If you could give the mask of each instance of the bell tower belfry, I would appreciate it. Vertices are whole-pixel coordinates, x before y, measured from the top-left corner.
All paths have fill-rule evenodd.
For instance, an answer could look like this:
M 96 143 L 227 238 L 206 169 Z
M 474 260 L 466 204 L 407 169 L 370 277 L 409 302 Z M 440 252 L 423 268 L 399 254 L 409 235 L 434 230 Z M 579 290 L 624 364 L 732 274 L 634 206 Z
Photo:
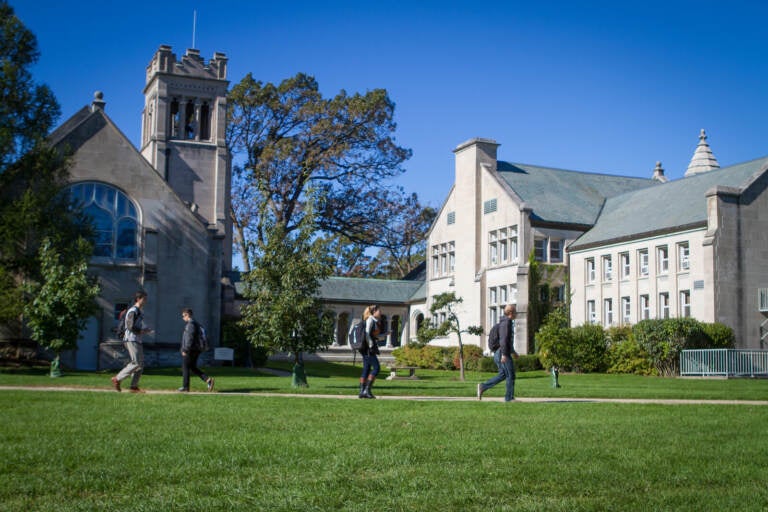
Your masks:
M 179 61 L 169 45 L 161 45 L 146 68 L 145 103 L 142 118 L 141 154 L 189 207 L 206 222 L 217 238 L 223 238 L 223 258 L 227 271 L 231 265 L 232 230 L 229 214 L 231 187 L 230 156 L 225 143 L 227 80 L 227 56 L 218 52 L 206 63 L 197 49 L 188 49 Z

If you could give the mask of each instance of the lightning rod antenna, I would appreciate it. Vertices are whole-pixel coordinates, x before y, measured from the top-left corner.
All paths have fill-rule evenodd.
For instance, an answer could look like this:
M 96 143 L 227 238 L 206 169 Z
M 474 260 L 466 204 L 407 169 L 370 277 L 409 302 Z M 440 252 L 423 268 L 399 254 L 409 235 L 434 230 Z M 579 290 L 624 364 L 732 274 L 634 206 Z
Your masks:
M 196 30 L 196 10 L 193 10 L 193 16 L 192 45 L 192 49 L 196 48 L 195 44 Z

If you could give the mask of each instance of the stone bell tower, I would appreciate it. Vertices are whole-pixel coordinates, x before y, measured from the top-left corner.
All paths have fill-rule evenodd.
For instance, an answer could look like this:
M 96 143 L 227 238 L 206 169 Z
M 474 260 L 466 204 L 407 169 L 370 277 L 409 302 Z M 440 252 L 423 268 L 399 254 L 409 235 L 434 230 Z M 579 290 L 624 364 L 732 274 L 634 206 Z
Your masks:
M 229 214 L 231 187 L 230 157 L 225 144 L 227 77 L 227 56 L 218 52 L 206 63 L 197 49 L 188 49 L 179 61 L 168 45 L 161 45 L 146 68 L 145 103 L 142 118 L 141 153 L 160 175 L 207 225 L 216 237 L 223 240 L 222 251 L 225 270 L 231 268 L 232 229 Z

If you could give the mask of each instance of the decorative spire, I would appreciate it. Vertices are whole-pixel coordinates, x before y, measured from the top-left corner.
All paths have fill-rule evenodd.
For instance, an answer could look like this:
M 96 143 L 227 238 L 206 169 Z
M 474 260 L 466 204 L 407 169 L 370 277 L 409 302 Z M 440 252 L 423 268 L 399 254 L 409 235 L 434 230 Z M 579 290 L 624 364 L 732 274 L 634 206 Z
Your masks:
M 106 103 L 103 99 L 103 92 L 99 91 L 95 91 L 93 100 L 91 106 L 91 111 L 101 110 L 103 111 Z
M 659 182 L 664 183 L 668 182 L 668 178 L 665 177 L 663 168 L 660 161 L 657 161 L 653 174 L 652 179 Z
M 713 154 L 707 141 L 707 136 L 704 129 L 701 129 L 699 137 L 699 142 L 684 176 L 686 177 L 710 171 L 721 168 Z

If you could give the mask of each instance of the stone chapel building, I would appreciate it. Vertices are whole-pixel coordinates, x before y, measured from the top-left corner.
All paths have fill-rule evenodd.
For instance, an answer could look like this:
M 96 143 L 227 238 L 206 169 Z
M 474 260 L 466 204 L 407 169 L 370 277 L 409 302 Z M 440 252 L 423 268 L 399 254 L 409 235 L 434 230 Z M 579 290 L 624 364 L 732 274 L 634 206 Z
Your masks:
M 72 154 L 69 191 L 92 218 L 96 232 L 95 249 L 89 270 L 97 276 L 103 290 L 98 300 L 100 311 L 89 320 L 77 350 L 63 356 L 63 363 L 85 370 L 121 366 L 122 346 L 113 333 L 118 313 L 130 303 L 137 289 L 149 293 L 144 322 L 155 331 L 144 338 L 146 365 L 177 364 L 179 340 L 183 325 L 180 314 L 182 308 L 191 307 L 197 319 L 207 326 L 212 343 L 217 346 L 222 310 L 222 279 L 231 269 L 232 231 L 228 213 L 231 193 L 230 157 L 225 144 L 227 77 L 227 56 L 217 52 L 207 63 L 196 50 L 190 49 L 179 59 L 165 44 L 159 48 L 146 69 L 141 145 L 138 150 L 109 118 L 103 94 L 97 92 L 91 105 L 78 111 L 51 134 L 52 143 Z

